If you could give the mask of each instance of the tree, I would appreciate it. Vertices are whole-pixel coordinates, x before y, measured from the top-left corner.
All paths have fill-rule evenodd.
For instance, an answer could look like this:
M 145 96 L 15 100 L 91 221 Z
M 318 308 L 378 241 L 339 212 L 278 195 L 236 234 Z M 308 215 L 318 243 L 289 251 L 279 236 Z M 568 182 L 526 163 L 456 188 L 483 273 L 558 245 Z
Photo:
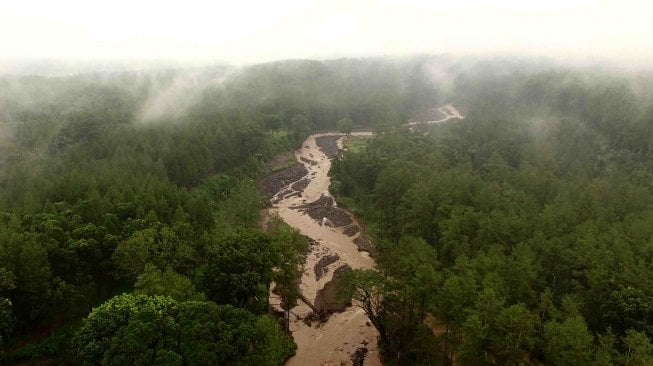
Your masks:
M 431 330 L 426 324 L 427 312 L 432 305 L 441 281 L 440 273 L 436 269 L 438 265 L 433 249 L 422 240 L 408 237 L 404 237 L 398 244 L 385 250 L 378 262 L 387 270 L 383 274 L 376 271 L 366 270 L 355 270 L 344 276 L 342 296 L 355 299 L 354 303 L 363 309 L 379 333 L 379 346 L 387 357 L 400 364 L 433 361 L 434 357 L 429 345 L 434 341 Z
M 338 131 L 339 131 L 346 134 L 351 134 L 351 133 L 353 129 L 353 122 L 350 117 L 346 117 L 341 119 L 336 123 Z
M 382 238 L 387 238 L 393 240 L 398 240 L 400 235 L 397 214 L 402 197 L 412 183 L 414 174 L 418 168 L 411 164 L 407 164 L 398 162 L 394 162 L 383 170 L 379 176 L 374 188 L 374 192 L 377 198 L 375 205 L 378 208 L 381 215 L 381 229 L 380 233 Z
M 553 321 L 547 323 L 544 328 L 544 335 L 546 342 L 546 360 L 552 364 L 565 366 L 580 365 L 591 365 L 592 361 L 593 347 L 593 337 L 587 328 L 582 316 L 577 315 L 569 318 L 560 323 Z
M 263 121 L 266 127 L 271 130 L 276 130 L 282 127 L 281 119 L 280 119 L 279 115 L 275 114 L 267 114 L 263 116 Z
M 293 146 L 299 147 L 303 141 L 311 131 L 310 121 L 302 114 L 299 114 L 292 117 L 290 121 L 290 125 L 292 137 Z
M 10 336 L 13 332 L 15 328 L 15 319 L 13 315 L 13 306 L 12 302 L 8 299 L 0 296 L 0 347 L 4 346 L 8 341 Z
M 368 270 L 355 270 L 347 273 L 345 280 L 347 287 L 343 289 L 342 296 L 351 298 L 356 301 L 356 305 L 362 308 L 372 323 L 379 333 L 380 338 L 379 340 L 381 344 L 386 344 L 390 342 L 390 335 L 388 332 L 386 320 L 386 310 L 384 307 L 384 297 L 386 290 L 385 281 L 379 272 Z
M 91 312 L 78 332 L 73 342 L 80 360 L 84 364 L 117 364 L 132 357 L 131 363 L 142 364 L 154 362 L 159 351 L 167 347 L 163 338 L 167 335 L 163 332 L 168 332 L 167 337 L 173 336 L 172 328 L 175 325 L 166 319 L 175 303 L 171 298 L 160 296 L 152 297 L 127 294 L 112 298 Z
M 611 291 L 609 298 L 603 299 L 601 310 L 601 314 L 604 322 L 610 326 L 617 334 L 625 335 L 628 330 L 642 331 L 649 335 L 653 335 L 653 296 L 649 295 L 640 289 L 629 287 Z
M 493 336 L 491 349 L 501 364 L 508 365 L 520 365 L 523 361 L 524 357 L 531 353 L 535 344 L 535 333 L 536 317 L 522 304 L 513 305 L 501 310 L 496 319 L 495 328 L 496 332 Z
M 160 226 L 157 228 L 150 228 L 136 232 L 126 240 L 118 244 L 113 254 L 112 258 L 118 270 L 116 275 L 120 278 L 136 279 L 145 269 L 146 264 L 151 263 L 160 268 L 172 267 L 174 269 L 185 268 L 192 262 L 194 253 L 188 242 L 184 240 L 176 233 L 174 228 Z
M 113 298 L 93 310 L 73 339 L 73 344 L 79 361 L 85 365 L 103 364 L 108 365 L 121 365 L 125 364 L 144 365 L 154 364 L 177 365 L 189 364 L 200 365 L 279 365 L 294 352 L 295 347 L 268 315 L 258 317 L 244 310 L 225 305 L 220 306 L 210 302 L 187 301 L 178 302 L 168 297 L 125 294 Z
M 0 267 L 0 347 L 7 343 L 11 334 L 15 328 L 15 318 L 13 314 L 13 305 L 10 299 L 4 297 L 6 291 L 15 289 L 15 277 L 12 272 L 3 267 Z
M 230 191 L 228 196 L 219 207 L 217 215 L 221 224 L 227 227 L 236 227 L 251 228 L 256 226 L 259 218 L 259 209 L 261 206 L 261 195 L 255 184 L 249 181 L 242 181 Z
M 52 277 L 52 273 L 47 256 L 47 251 L 41 244 L 37 243 L 35 235 L 26 235 L 22 238 L 14 238 L 14 243 L 10 243 L 17 246 L 11 250 L 17 250 L 17 253 L 13 253 L 15 266 L 12 271 L 15 275 L 15 279 L 16 291 L 11 298 L 13 305 L 14 313 L 18 319 L 23 319 L 32 321 L 39 320 L 49 315 L 49 304 L 52 294 L 50 290 Z
M 134 233 L 129 239 L 118 244 L 112 258 L 118 270 L 117 276 L 125 278 L 134 279 L 143 272 L 149 259 L 149 252 L 148 248 L 152 247 L 155 239 L 155 232 L 152 228 Z
M 153 265 L 148 263 L 145 267 L 144 272 L 139 275 L 134 286 L 136 294 L 152 295 L 163 295 L 168 296 L 178 301 L 197 301 L 204 300 L 204 296 L 196 291 L 191 281 L 184 276 L 177 273 L 168 266 L 163 272 Z
M 280 250 L 281 256 L 281 261 L 274 274 L 274 280 L 276 284 L 275 292 L 279 295 L 281 302 L 281 307 L 285 312 L 285 329 L 286 333 L 290 334 L 290 310 L 297 305 L 297 301 L 301 294 L 299 287 L 303 273 L 303 257 L 308 249 L 308 242 L 305 237 L 302 237 L 297 230 L 288 228 L 281 222 L 276 222 L 276 228 L 271 234 L 271 238 L 274 245 Z
M 629 366 L 644 366 L 653 364 L 653 347 L 649 338 L 642 332 L 632 330 L 628 330 L 625 339 L 625 344 L 627 348 L 624 357 L 624 365 Z
M 279 254 L 271 244 L 270 238 L 266 234 L 250 229 L 239 229 L 214 237 L 207 250 L 206 259 L 207 263 L 203 271 L 202 288 L 208 299 L 220 304 L 228 304 L 247 309 L 255 313 L 261 313 L 266 312 L 269 287 L 273 277 L 273 268 L 280 263 Z

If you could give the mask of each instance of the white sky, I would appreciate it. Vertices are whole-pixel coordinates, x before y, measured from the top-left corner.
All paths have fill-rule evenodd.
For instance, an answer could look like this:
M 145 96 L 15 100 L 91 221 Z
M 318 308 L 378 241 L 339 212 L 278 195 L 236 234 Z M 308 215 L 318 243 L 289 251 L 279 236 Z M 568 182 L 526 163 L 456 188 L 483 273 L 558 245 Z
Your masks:
M 592 1 L 588 0 L 454 0 L 449 2 L 429 0 L 316 0 L 296 1 L 292 0 L 166 1 L 113 0 L 109 1 L 77 0 L 0 0 L 0 57 L 58 58 L 83 60 L 154 59 L 221 61 L 236 63 L 295 58 L 423 53 L 510 52 L 580 56 L 602 55 L 636 60 L 653 56 L 653 0 Z

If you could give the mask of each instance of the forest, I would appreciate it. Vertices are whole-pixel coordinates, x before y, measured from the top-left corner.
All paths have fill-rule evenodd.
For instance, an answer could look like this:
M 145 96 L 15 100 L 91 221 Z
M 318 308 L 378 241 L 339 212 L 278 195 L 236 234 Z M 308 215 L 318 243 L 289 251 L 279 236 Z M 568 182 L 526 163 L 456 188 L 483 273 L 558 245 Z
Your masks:
M 228 67 L 84 74 L 61 76 L 5 76 L 0 79 L 0 348 L 1 363 L 48 362 L 63 364 L 145 364 L 201 364 L 278 365 L 294 353 L 295 344 L 269 313 L 267 299 L 271 281 L 294 281 L 300 253 L 307 243 L 294 231 L 280 224 L 268 233 L 258 229 L 259 210 L 267 205 L 257 181 L 276 167 L 265 164 L 279 152 L 292 151 L 312 132 L 332 129 L 346 116 L 360 126 L 371 127 L 400 121 L 420 104 L 431 103 L 437 89 L 423 76 L 422 61 L 340 60 L 328 62 L 306 61 L 275 62 L 235 70 Z
M 455 82 L 451 100 L 465 110 L 465 120 L 436 125 L 416 126 L 413 132 L 397 127 L 378 135 L 363 148 L 343 155 L 332 165 L 333 187 L 341 202 L 365 221 L 378 249 L 377 271 L 357 271 L 350 276 L 346 295 L 356 297 L 378 330 L 385 364 L 466 365 L 653 365 L 653 289 L 652 285 L 653 235 L 653 160 L 651 155 L 653 118 L 650 77 L 571 69 L 528 70 L 487 64 L 460 75 Z
M 292 286 L 307 243 L 298 233 L 279 222 L 266 232 L 259 227 L 260 210 L 269 204 L 258 185 L 263 176 L 282 167 L 269 165 L 275 155 L 298 148 L 311 132 L 373 130 L 377 134 L 359 149 L 351 149 L 335 160 L 331 172 L 336 199 L 361 221 L 375 244 L 377 270 L 350 272 L 340 291 L 364 309 L 378 333 L 384 363 L 390 365 L 649 365 L 653 363 L 653 156 L 653 77 L 649 74 L 564 66 L 543 62 L 425 57 L 394 59 L 289 60 L 238 68 L 217 67 L 50 76 L 0 76 L 0 354 L 2 365 L 45 361 L 52 364 L 281 365 L 296 351 L 292 337 L 269 311 L 268 296 L 272 280 Z M 466 115 L 464 120 L 407 129 L 405 122 L 450 101 Z M 290 304 L 298 294 L 286 291 Z

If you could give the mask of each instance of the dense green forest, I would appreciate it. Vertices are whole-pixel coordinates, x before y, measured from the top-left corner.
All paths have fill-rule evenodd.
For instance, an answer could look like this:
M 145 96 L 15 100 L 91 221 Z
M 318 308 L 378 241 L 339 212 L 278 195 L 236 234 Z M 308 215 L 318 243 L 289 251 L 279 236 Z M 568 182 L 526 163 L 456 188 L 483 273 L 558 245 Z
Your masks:
M 279 222 L 268 233 L 258 230 L 259 210 L 267 204 L 256 181 L 277 167 L 265 165 L 275 154 L 296 148 L 314 131 L 372 129 L 379 133 L 363 148 L 350 151 L 333 163 L 333 187 L 341 203 L 362 219 L 376 245 L 378 270 L 350 274 L 345 294 L 354 297 L 378 330 L 385 364 L 532 365 L 649 365 L 653 363 L 653 158 L 653 79 L 650 75 L 570 68 L 539 62 L 422 57 L 407 59 L 344 59 L 328 61 L 283 61 L 235 69 L 227 67 L 52 76 L 7 76 L 0 78 L 0 341 L 2 364 L 42 361 L 63 364 L 199 364 L 278 365 L 294 353 L 295 345 L 267 308 L 270 281 L 293 283 L 306 241 Z M 410 130 L 401 124 L 444 102 L 453 102 L 466 116 L 465 120 Z M 284 295 L 289 304 L 297 294 L 288 286 Z
M 7 76 L 0 78 L 0 336 L 2 365 L 33 360 L 73 364 L 200 364 L 279 365 L 294 352 L 295 345 L 268 313 L 267 294 L 272 279 L 294 281 L 299 253 L 307 244 L 296 233 L 280 224 L 269 234 L 258 231 L 259 210 L 266 205 L 256 181 L 271 169 L 265 163 L 277 153 L 294 149 L 312 131 L 332 129 L 344 119 L 348 128 L 387 125 L 406 119 L 411 111 L 431 105 L 437 96 L 436 89 L 424 74 L 421 60 L 338 60 L 326 62 L 290 61 L 259 65 L 237 70 L 225 67 L 197 69 L 85 74 L 53 77 Z
M 653 170 L 653 84 L 649 74 L 627 75 L 601 70 L 545 69 L 489 63 L 473 66 L 458 75 L 450 92 L 452 101 L 466 112 L 465 120 L 427 127 L 389 129 L 370 140 L 365 149 L 347 153 L 332 165 L 333 187 L 343 204 L 363 218 L 378 248 L 378 271 L 358 271 L 351 275 L 347 294 L 356 297 L 379 332 L 386 364 L 479 365 L 549 364 L 554 365 L 653 365 Z

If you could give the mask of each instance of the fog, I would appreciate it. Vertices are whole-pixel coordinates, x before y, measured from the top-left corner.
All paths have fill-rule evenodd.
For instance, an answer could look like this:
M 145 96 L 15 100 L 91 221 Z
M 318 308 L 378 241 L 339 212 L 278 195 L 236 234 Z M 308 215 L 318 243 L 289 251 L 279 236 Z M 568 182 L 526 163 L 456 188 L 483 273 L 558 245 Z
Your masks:
M 48 1 L 5 1 L 0 6 L 0 73 L 33 73 L 39 66 L 52 68 L 53 60 L 75 61 L 78 69 L 87 70 L 126 67 L 114 65 L 117 61 L 135 63 L 140 67 L 165 62 L 190 63 L 194 65 L 216 63 L 244 64 L 291 58 L 324 58 L 381 55 L 409 55 L 418 53 L 467 55 L 510 54 L 545 56 L 580 62 L 595 62 L 596 58 L 633 65 L 645 65 L 653 57 L 653 24 L 650 20 L 653 4 L 648 1 L 630 0 L 615 1 L 555 0 L 545 2 L 464 0 L 451 2 L 418 0 L 341 1 L 311 0 L 216 2 L 193 0 L 182 2 L 129 1 L 119 0 L 100 4 L 78 0 Z M 65 73 L 68 69 L 61 67 L 51 73 Z M 27 69 L 24 60 L 41 60 L 31 63 Z

